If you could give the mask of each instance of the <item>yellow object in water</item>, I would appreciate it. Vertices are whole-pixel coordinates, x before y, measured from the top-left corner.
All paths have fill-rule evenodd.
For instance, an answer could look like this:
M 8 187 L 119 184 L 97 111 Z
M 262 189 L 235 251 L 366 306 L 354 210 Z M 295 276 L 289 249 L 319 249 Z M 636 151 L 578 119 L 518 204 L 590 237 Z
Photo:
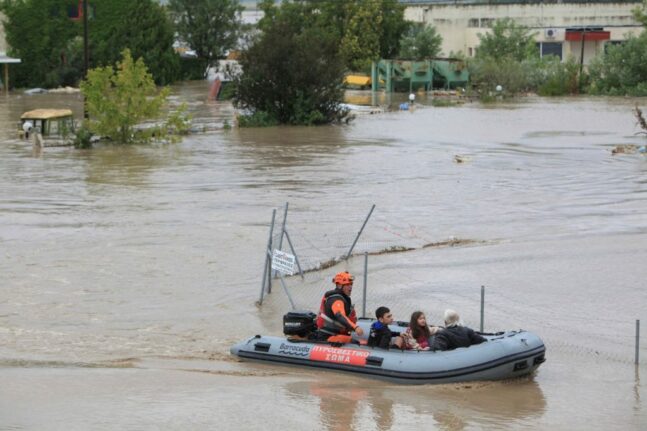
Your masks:
M 369 76 L 361 75 L 351 75 L 353 74 L 345 76 L 344 83 L 347 85 L 352 86 L 367 87 L 371 85 L 371 79 Z

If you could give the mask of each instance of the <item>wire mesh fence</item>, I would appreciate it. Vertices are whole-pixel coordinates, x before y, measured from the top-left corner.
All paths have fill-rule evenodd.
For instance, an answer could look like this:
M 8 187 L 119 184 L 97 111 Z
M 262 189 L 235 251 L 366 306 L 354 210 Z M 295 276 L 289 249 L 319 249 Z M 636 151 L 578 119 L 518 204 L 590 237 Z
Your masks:
M 283 275 L 272 270 L 271 279 L 266 277 L 262 299 L 263 307 L 270 307 L 277 316 L 291 309 L 317 311 L 322 294 L 334 287 L 332 277 L 339 271 L 348 271 L 356 277 L 352 296 L 358 315 L 371 317 L 378 306 L 386 305 L 390 308 L 397 320 L 408 321 L 413 311 L 420 310 L 426 313 L 429 324 L 441 325 L 445 309 L 450 308 L 460 311 L 464 325 L 479 329 L 481 325 L 481 308 L 484 307 L 484 331 L 491 332 L 508 329 L 528 329 L 539 334 L 550 350 L 632 364 L 644 349 L 637 346 L 635 319 L 608 315 L 592 315 L 560 304 L 557 308 L 568 309 L 568 313 L 556 311 L 556 298 L 538 294 L 529 299 L 527 291 L 518 292 L 500 289 L 496 286 L 485 286 L 484 305 L 481 299 L 481 283 L 459 279 L 448 283 L 448 276 L 439 281 L 429 275 L 437 271 L 452 271 L 427 256 L 454 247 L 487 247 L 491 242 L 457 238 L 438 238 L 423 228 L 400 221 L 389 220 L 368 208 L 365 213 L 346 214 L 342 220 L 321 214 L 319 219 L 311 214 L 292 216 L 287 206 L 277 209 L 269 250 L 278 249 L 296 255 L 299 264 L 293 275 Z M 362 224 L 367 218 L 369 227 L 359 235 Z M 347 256 L 354 242 L 353 253 Z

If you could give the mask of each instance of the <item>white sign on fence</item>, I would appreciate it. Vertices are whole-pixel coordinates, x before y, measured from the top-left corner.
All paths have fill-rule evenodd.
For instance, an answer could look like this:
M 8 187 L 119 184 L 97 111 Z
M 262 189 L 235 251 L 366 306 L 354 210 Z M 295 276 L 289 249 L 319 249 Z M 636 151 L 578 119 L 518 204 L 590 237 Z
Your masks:
M 291 254 L 281 251 L 275 248 L 273 252 L 272 259 L 271 268 L 283 274 L 290 275 L 294 275 L 295 256 Z

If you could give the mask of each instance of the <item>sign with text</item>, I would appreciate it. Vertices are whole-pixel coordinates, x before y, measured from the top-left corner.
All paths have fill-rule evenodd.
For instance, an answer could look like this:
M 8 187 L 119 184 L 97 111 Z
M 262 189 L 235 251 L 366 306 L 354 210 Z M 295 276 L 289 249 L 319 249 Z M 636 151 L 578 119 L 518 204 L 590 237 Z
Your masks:
M 283 274 L 288 275 L 294 275 L 295 256 L 291 254 L 275 249 L 272 255 L 272 259 L 271 268 Z
M 315 345 L 310 352 L 310 358 L 311 360 L 336 363 L 353 365 L 364 366 L 366 365 L 366 359 L 370 354 L 370 352 L 366 350 L 359 350 Z

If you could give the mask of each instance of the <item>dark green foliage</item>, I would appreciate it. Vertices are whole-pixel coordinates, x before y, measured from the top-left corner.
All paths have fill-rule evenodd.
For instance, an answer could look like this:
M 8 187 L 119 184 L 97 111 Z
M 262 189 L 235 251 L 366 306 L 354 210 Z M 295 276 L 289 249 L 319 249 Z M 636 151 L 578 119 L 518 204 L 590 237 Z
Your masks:
M 222 83 L 222 88 L 219 95 L 218 96 L 218 100 L 232 100 L 234 97 L 236 93 L 236 84 L 230 81 L 227 81 Z
M 599 94 L 620 95 L 647 96 L 647 32 L 643 31 L 638 37 L 630 37 L 623 44 L 609 46 L 605 54 L 596 58 L 589 66 L 591 81 L 590 92 Z
M 95 17 L 91 20 L 89 26 L 91 67 L 106 66 L 112 65 L 121 59 L 122 52 L 126 47 L 130 50 L 134 58 L 142 58 L 158 85 L 165 85 L 179 79 L 180 75 L 179 57 L 175 52 L 172 46 L 174 39 L 174 31 L 165 11 L 155 0 L 96 0 Z
M 82 20 L 74 21 L 68 18 L 68 9 L 78 7 L 78 0 L 4 0 L 1 4 L 5 17 L 5 32 L 11 55 L 22 59 L 22 63 L 12 68 L 14 85 L 22 87 L 76 85 L 82 77 L 83 66 Z M 90 67 L 111 65 L 119 60 L 121 51 L 129 47 L 136 57 L 143 57 L 158 84 L 165 84 L 177 79 L 180 73 L 179 58 L 172 48 L 173 38 L 173 28 L 163 8 L 155 0 L 90 0 L 89 4 L 94 13 L 88 23 L 90 46 Z
M 89 128 L 84 124 L 76 131 L 76 135 L 74 139 L 73 144 L 75 148 L 84 149 L 91 148 L 92 144 L 91 139 L 93 135 Z
M 308 4 L 285 2 L 279 7 L 271 6 L 261 25 L 263 31 L 248 49 L 242 53 L 240 63 L 244 73 L 236 79 L 236 94 L 233 101 L 237 107 L 249 111 L 251 119 L 241 118 L 240 125 L 264 123 L 299 124 L 317 124 L 328 123 L 337 119 L 343 114 L 340 104 L 343 95 L 342 82 L 344 70 L 343 61 L 339 53 L 339 39 L 326 28 L 318 24 L 317 18 Z
M 638 37 L 631 36 L 622 44 L 608 46 L 604 54 L 595 58 L 589 66 L 590 87 L 589 91 L 594 94 L 647 96 L 647 0 L 643 0 L 642 6 L 634 9 L 634 17 L 646 28 Z
M 492 28 L 492 32 L 483 35 L 479 34 L 480 43 L 477 52 L 476 58 L 490 58 L 497 59 L 510 58 L 519 62 L 529 58 L 538 56 L 538 51 L 536 48 L 533 36 L 527 27 L 517 24 L 507 17 L 506 19 L 496 20 Z
M 527 77 L 522 63 L 510 57 L 504 57 L 500 59 L 496 59 L 492 57 L 486 57 L 474 60 L 470 64 L 470 79 L 472 87 L 478 91 L 480 95 L 484 97 L 496 94 L 496 88 L 499 84 L 503 89 L 502 95 L 507 96 L 512 96 L 520 92 L 527 90 Z
M 543 59 L 541 67 L 545 72 L 545 78 L 543 82 L 538 85 L 537 91 L 539 95 L 546 96 L 557 96 L 578 94 L 580 90 L 579 72 L 580 66 L 571 56 L 566 62 L 562 63 L 558 57 L 553 56 L 549 56 Z
M 442 37 L 438 34 L 433 26 L 427 26 L 423 23 L 410 23 L 409 28 L 402 38 L 400 48 L 399 58 L 410 60 L 422 60 L 430 58 L 437 57 L 441 52 Z
M 643 2 L 641 6 L 634 9 L 633 12 L 635 19 L 641 23 L 646 29 L 647 27 L 647 0 L 643 0 Z
M 75 47 L 69 43 L 80 34 L 80 26 L 68 18 L 68 7 L 77 3 L 76 1 L 56 0 L 5 0 L 2 4 L 2 11 L 5 15 L 4 27 L 7 43 L 10 47 L 9 55 L 20 58 L 23 62 L 12 66 L 12 83 L 18 87 L 55 86 L 59 85 L 59 81 L 64 75 L 66 81 L 76 81 L 81 76 L 81 72 L 75 69 L 75 63 L 72 59 L 79 54 L 74 51 Z
M 528 28 L 515 24 L 511 19 L 497 20 L 490 33 L 486 35 L 479 35 L 481 42 L 476 57 L 469 64 L 472 89 L 477 91 L 480 97 L 486 100 L 492 99 L 498 96 L 509 97 L 524 92 L 537 92 L 542 95 L 553 96 L 578 93 L 580 84 L 579 65 L 572 58 L 562 64 L 559 58 L 552 56 L 540 58 L 536 45 Z M 500 84 L 502 91 L 495 91 Z
M 327 35 L 338 40 L 338 47 L 346 68 L 350 70 L 363 70 L 369 68 L 372 61 L 382 58 L 393 58 L 398 54 L 401 36 L 407 29 L 408 25 L 404 18 L 404 5 L 395 0 L 286 0 L 281 3 L 281 14 L 287 14 L 302 21 L 305 26 L 316 25 L 326 29 Z M 263 30 L 272 23 L 279 9 L 273 0 L 263 0 L 259 5 L 265 14 L 258 27 Z
M 196 58 L 180 58 L 180 76 L 182 80 L 199 80 L 204 79 L 206 68 L 205 62 L 200 59 Z
M 176 24 L 177 31 L 182 40 L 189 44 L 191 48 L 195 50 L 199 58 L 203 63 L 203 74 L 208 66 L 214 66 L 217 59 L 223 58 L 226 52 L 236 46 L 241 30 L 241 14 L 244 9 L 238 0 L 171 0 L 168 7 Z
M 239 127 L 268 127 L 275 126 L 279 124 L 277 119 L 270 114 L 264 111 L 257 111 L 252 114 L 248 115 L 243 115 L 238 118 L 238 123 Z

